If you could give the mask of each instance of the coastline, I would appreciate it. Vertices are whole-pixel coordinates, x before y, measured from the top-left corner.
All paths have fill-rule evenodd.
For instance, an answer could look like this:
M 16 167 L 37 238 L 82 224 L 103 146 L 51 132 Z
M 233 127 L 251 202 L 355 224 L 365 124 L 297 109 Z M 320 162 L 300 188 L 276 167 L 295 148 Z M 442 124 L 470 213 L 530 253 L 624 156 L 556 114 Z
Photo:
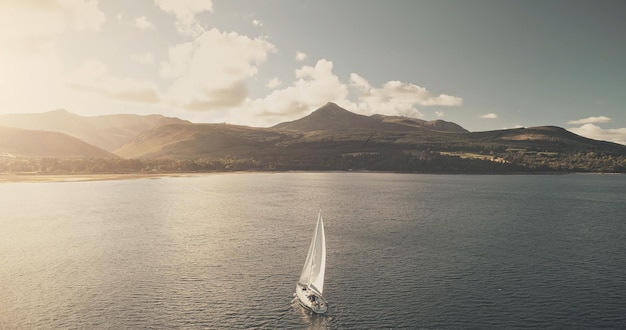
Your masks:
M 205 175 L 209 173 L 120 173 L 98 174 L 28 174 L 0 173 L 0 184 L 5 183 L 36 183 L 59 182 L 77 182 L 100 181 L 125 180 L 170 177 L 177 177 L 201 175 Z
M 334 172 L 357 173 L 387 173 L 410 174 L 458 175 L 566 175 L 571 174 L 594 175 L 619 175 L 623 173 L 584 172 L 535 172 L 513 173 L 428 173 L 406 172 L 372 171 L 266 171 L 233 171 L 229 172 L 189 172 L 167 173 L 105 173 L 83 174 L 65 174 L 13 173 L 0 173 L 0 184 L 5 183 L 41 183 L 64 182 L 78 182 L 101 181 L 125 180 L 146 179 L 154 179 L 170 177 L 185 177 L 204 176 L 212 174 L 219 174 L 256 173 L 278 173 L 301 172 Z

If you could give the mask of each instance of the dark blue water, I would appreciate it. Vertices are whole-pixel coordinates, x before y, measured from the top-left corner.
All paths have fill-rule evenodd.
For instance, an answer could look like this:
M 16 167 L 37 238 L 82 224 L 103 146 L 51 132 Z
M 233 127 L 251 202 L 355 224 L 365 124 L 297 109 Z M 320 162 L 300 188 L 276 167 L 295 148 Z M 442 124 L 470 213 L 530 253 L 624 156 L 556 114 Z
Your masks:
M 626 175 L 500 176 L 431 175 L 354 173 L 253 173 L 120 181 L 60 183 L 0 183 L 0 328 L 336 328 L 622 328 L 626 326 Z M 324 215 L 328 248 L 325 295 L 331 307 L 324 316 L 310 315 L 291 300 L 320 207 Z

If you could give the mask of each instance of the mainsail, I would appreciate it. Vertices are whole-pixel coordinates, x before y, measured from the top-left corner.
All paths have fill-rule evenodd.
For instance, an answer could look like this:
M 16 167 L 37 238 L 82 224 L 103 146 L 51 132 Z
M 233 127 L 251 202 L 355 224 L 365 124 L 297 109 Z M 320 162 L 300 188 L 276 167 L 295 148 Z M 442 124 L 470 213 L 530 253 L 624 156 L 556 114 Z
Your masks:
M 304 266 L 300 276 L 299 283 L 306 285 L 321 294 L 323 293 L 323 289 L 325 270 L 326 255 L 325 238 L 323 220 L 320 212 L 318 216 L 318 220 Z

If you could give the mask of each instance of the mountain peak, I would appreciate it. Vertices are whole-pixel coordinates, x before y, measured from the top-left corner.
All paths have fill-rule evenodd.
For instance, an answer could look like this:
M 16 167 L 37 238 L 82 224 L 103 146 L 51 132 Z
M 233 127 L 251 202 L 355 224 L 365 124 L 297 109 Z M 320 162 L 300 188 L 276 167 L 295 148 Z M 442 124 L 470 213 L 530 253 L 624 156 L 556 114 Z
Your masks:
M 273 128 L 291 130 L 308 131 L 327 130 L 346 129 L 358 127 L 359 128 L 373 128 L 374 123 L 369 117 L 357 114 L 349 111 L 332 102 L 328 102 L 308 115 L 300 119 L 294 121 L 282 123 L 274 126 Z
M 421 119 L 398 116 L 375 115 L 369 116 L 354 113 L 345 109 L 333 102 L 328 102 L 314 111 L 307 116 L 294 121 L 281 123 L 272 127 L 279 129 L 303 131 L 305 132 L 327 130 L 362 129 L 368 130 L 389 131 L 431 130 L 435 131 L 463 133 L 468 131 L 456 124 L 439 120 L 427 122 Z
M 345 109 L 335 103 L 331 102 L 328 102 L 312 112 L 311 115 L 316 114 L 314 113 L 338 114 L 342 113 L 343 114 L 350 114 L 357 115 Z
M 340 106 L 333 102 L 328 102 L 316 110 L 329 109 L 337 109 L 346 110 L 340 107 Z
M 362 116 L 360 115 L 352 112 L 332 102 L 329 102 L 324 105 L 313 111 L 310 115 L 313 115 L 317 113 L 330 114 L 339 115 L 343 115 Z

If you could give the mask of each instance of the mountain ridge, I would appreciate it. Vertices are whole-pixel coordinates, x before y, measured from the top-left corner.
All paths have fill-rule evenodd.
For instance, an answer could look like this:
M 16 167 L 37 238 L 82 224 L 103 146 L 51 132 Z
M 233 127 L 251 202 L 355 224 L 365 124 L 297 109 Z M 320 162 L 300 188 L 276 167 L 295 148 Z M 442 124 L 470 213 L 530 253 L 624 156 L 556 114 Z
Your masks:
M 259 146 L 278 143 L 294 136 L 293 133 L 279 131 L 268 128 L 257 128 L 248 126 L 227 124 L 194 123 L 182 124 L 169 124 L 145 131 L 134 140 L 114 151 L 118 155 L 129 158 L 151 158 L 176 157 L 186 159 L 218 157 L 226 156 L 236 150 L 238 154 L 244 152 L 254 152 Z
M 329 102 L 307 115 L 299 119 L 292 121 L 280 123 L 271 127 L 276 129 L 302 131 L 307 132 L 322 130 L 341 130 L 357 128 L 358 129 L 366 129 L 386 131 L 407 131 L 417 129 L 435 130 L 443 132 L 469 132 L 457 124 L 440 120 L 432 121 L 426 121 L 414 118 L 399 116 L 389 116 L 378 114 L 368 116 L 357 114 L 343 108 L 333 102 Z
M 86 157 L 95 158 L 119 158 L 119 156 L 97 147 L 89 144 L 79 139 L 60 132 L 33 130 L 8 127 L 0 127 L 0 153 L 6 157 L 43 157 L 66 158 L 82 158 Z
M 63 133 L 80 139 L 87 143 L 108 151 L 113 151 L 132 139 L 140 133 L 148 129 L 170 123 L 190 122 L 178 118 L 153 115 L 118 114 L 94 116 L 81 116 L 63 109 L 58 109 L 41 113 L 10 114 L 0 115 L 0 126 L 19 128 L 30 130 L 51 131 Z
M 151 168 L 177 170 L 222 170 L 245 169 L 268 170 L 376 170 L 439 173 L 482 173 L 556 171 L 626 172 L 626 146 L 610 142 L 588 139 L 556 126 L 544 126 L 476 132 L 469 132 L 455 123 L 440 121 L 429 122 L 414 118 L 378 115 L 366 116 L 353 113 L 333 103 L 328 103 L 303 118 L 266 128 L 225 124 L 193 123 L 177 119 L 142 131 L 113 151 L 116 155 L 125 159 L 141 159 L 144 164 L 128 163 L 131 168 Z M 125 120 L 124 114 L 112 117 L 95 118 L 110 122 L 101 124 L 106 127 Z M 57 111 L 56 115 L 68 118 L 69 122 L 81 117 L 65 111 Z M 133 132 L 145 126 L 127 128 Z M 7 151 L 0 148 L 0 156 Z M 5 149 L 13 147 L 5 145 Z

